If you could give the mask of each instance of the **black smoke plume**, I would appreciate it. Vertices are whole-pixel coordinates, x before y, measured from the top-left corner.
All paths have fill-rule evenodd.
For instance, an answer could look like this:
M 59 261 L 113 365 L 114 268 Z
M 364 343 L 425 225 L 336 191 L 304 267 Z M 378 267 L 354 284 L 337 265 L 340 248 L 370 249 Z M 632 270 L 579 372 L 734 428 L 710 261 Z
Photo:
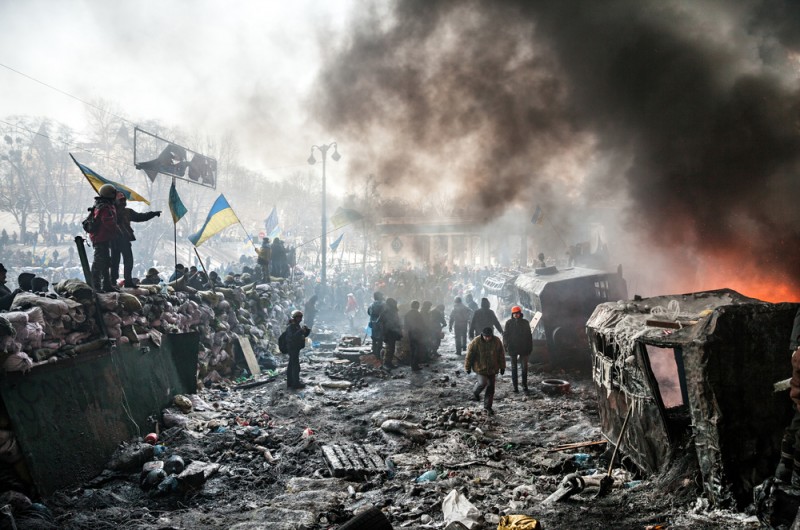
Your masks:
M 788 296 L 800 297 L 800 2 L 781 0 L 671 2 L 638 0 L 599 2 L 593 0 L 494 2 L 402 0 L 392 4 L 364 4 L 346 39 L 329 49 L 314 102 L 325 127 L 363 145 L 354 168 L 356 174 L 378 173 L 399 194 L 444 186 L 456 193 L 455 200 L 473 215 L 494 219 L 512 205 L 540 203 L 554 217 L 575 223 L 575 214 L 595 204 L 620 204 L 619 225 L 650 246 L 696 260 L 673 265 L 676 277 L 701 264 L 733 263 L 742 276 L 785 286 Z M 699 285 L 695 288 L 717 288 L 725 285 Z

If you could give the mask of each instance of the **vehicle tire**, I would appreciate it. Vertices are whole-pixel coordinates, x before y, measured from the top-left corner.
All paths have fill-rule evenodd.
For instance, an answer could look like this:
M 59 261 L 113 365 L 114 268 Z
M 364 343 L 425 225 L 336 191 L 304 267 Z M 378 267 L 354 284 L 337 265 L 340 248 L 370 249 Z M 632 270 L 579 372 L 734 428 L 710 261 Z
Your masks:
M 339 526 L 339 530 L 393 530 L 392 526 L 381 510 L 375 507 L 371 507 L 348 521 L 344 525 Z
M 564 394 L 569 393 L 570 389 L 570 383 L 564 380 L 556 379 L 546 379 L 541 382 L 541 388 L 543 392 L 551 395 Z

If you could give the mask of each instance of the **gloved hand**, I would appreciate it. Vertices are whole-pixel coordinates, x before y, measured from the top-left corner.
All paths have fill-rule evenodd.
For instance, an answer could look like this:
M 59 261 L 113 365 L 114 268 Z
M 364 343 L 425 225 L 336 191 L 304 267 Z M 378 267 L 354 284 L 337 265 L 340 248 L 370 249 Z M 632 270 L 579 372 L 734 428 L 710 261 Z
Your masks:
M 160 216 L 162 212 L 160 211 L 156 211 L 155 214 L 157 217 L 161 217 Z
M 505 371 L 505 368 L 503 368 L 500 370 L 500 374 L 503 375 L 504 375 Z

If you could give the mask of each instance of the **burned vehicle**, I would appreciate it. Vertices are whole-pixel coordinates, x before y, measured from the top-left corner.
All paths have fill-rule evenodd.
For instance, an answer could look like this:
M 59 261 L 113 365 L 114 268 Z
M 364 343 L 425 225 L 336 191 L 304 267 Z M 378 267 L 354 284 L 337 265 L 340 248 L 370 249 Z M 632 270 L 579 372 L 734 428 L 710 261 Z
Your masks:
M 681 457 L 690 456 L 698 468 L 705 495 L 716 506 L 742 508 L 752 501 L 754 488 L 772 474 L 779 459 L 781 436 L 792 415 L 791 402 L 786 392 L 776 393 L 772 385 L 792 374 L 788 344 L 797 304 L 773 304 L 746 297 L 732 290 L 724 289 L 671 296 L 664 296 L 598 305 L 587 324 L 587 332 L 593 352 L 593 380 L 598 393 L 601 428 L 604 436 L 615 444 L 619 438 L 619 449 L 645 473 L 663 473 Z
M 510 272 L 501 272 L 487 277 L 483 285 L 484 296 L 490 301 L 491 306 L 500 320 L 506 319 L 511 317 L 510 309 L 516 302 L 516 295 L 515 282 L 520 272 L 508 271 Z
M 597 305 L 612 300 L 623 300 L 627 298 L 627 287 L 620 268 L 614 273 L 593 269 L 574 267 L 561 269 L 551 266 L 537 269 L 533 272 L 521 274 L 514 280 L 519 304 L 533 314 L 532 321 L 534 340 L 534 357 L 540 357 L 554 366 L 584 369 L 588 371 L 590 367 L 590 357 L 586 342 L 586 322 Z M 538 324 L 533 325 L 538 317 Z

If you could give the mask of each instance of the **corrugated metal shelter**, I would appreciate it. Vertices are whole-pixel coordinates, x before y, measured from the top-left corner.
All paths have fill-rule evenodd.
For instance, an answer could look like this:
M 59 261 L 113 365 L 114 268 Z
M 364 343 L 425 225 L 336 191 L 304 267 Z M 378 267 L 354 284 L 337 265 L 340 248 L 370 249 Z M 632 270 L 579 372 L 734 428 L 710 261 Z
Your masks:
M 716 505 L 742 507 L 752 501 L 752 488 L 772 474 L 779 458 L 781 434 L 792 416 L 791 403 L 786 393 L 774 393 L 773 384 L 791 375 L 789 340 L 796 304 L 772 304 L 749 298 L 730 289 L 600 304 L 586 324 L 593 353 L 593 380 L 598 391 L 602 433 L 615 444 L 626 414 L 632 409 L 628 427 L 619 448 L 644 471 L 654 473 L 664 470 L 683 446 L 696 452 L 706 496 Z

